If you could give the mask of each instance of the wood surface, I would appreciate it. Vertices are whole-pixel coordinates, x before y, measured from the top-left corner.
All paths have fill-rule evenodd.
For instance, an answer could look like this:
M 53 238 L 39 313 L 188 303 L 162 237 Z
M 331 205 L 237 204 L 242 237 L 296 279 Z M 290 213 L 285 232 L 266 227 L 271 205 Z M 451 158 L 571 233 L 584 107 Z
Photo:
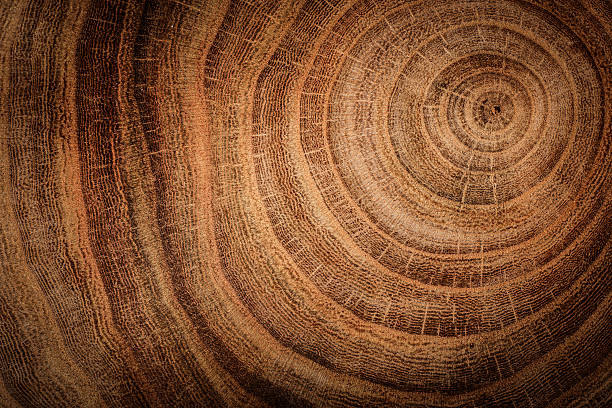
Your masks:
M 163 0 L 0 0 L 0 407 L 308 407 L 612 407 L 612 5 L 607 0 L 420 0 Z

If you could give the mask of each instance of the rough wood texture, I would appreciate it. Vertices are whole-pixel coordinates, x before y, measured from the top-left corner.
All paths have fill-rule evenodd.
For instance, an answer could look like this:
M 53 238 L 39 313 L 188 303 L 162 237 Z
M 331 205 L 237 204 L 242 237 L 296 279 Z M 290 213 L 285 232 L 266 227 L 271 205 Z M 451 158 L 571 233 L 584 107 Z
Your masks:
M 0 8 L 0 407 L 382 406 L 423 407 L 611 407 L 612 398 L 612 7 L 607 0 L 492 1 L 306 0 L 299 1 L 215 0 L 122 1 L 98 0 L 2 0 Z

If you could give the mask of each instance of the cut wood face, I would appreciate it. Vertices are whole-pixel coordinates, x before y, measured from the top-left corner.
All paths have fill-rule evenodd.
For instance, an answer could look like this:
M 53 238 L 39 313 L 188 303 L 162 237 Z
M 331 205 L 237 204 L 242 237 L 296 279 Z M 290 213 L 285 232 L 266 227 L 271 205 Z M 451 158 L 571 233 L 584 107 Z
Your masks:
M 423 0 L 343 0 L 250 1 L 240 0 L 126 1 L 95 0 L 6 0 L 0 2 L 0 360 L 0 407 L 378 406 L 383 407 L 612 407 L 612 7 L 607 0 Z

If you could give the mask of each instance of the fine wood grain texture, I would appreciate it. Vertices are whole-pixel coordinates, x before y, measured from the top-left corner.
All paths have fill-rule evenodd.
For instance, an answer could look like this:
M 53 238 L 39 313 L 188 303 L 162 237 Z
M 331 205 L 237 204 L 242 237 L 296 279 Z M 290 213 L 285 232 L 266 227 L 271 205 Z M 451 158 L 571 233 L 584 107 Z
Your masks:
M 3 0 L 0 8 L 0 407 L 394 406 L 408 407 L 612 407 L 612 7 L 607 0 L 421 0 L 305 0 L 287 1 L 207 0 L 122 1 L 100 0 Z

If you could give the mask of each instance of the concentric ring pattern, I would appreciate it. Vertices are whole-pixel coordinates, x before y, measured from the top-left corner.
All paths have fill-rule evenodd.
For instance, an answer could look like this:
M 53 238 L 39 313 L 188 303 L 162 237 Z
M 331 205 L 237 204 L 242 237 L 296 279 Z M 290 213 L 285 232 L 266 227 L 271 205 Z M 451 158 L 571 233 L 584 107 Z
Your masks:
M 0 401 L 2 406 L 221 406 L 612 407 L 612 8 L 606 0 L 425 0 L 299 0 L 293 1 L 207 0 L 196 1 L 16 0 L 0 2 L 1 106 L 0 179 Z

